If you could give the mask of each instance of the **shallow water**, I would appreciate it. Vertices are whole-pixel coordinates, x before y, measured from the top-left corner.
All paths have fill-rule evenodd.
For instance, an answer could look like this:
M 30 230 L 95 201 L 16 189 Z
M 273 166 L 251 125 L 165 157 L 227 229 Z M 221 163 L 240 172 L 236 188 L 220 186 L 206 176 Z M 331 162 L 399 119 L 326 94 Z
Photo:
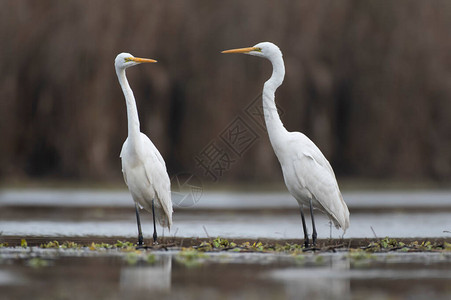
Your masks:
M 11 299 L 29 298 L 32 294 L 34 299 L 131 299 L 137 297 L 141 298 L 178 299 L 216 299 L 220 298 L 259 299 L 447 299 L 451 293 L 451 257 L 444 253 L 375 255 L 368 259 L 352 259 L 346 254 L 327 254 L 315 255 L 309 254 L 297 257 L 287 255 L 227 253 L 211 254 L 192 263 L 187 263 L 175 252 L 157 252 L 154 263 L 139 261 L 135 264 L 127 262 L 126 255 L 119 255 L 113 251 L 91 254 L 83 250 L 75 251 L 43 250 L 35 249 L 3 251 L 0 263 L 0 285 L 3 296 L 7 295 Z M 30 262 L 35 256 L 48 263 L 40 267 L 33 266 Z
M 157 230 L 160 236 L 181 237 L 201 237 L 248 238 L 291 239 L 303 237 L 300 215 L 291 212 L 280 214 L 244 214 L 229 212 L 225 213 L 215 212 L 194 214 L 182 213 L 174 214 L 174 225 L 170 232 L 159 227 Z M 373 215 L 358 213 L 352 215 L 351 226 L 343 237 L 348 238 L 370 238 L 387 236 L 400 238 L 429 237 L 450 237 L 451 235 L 448 231 L 451 218 L 451 213 L 401 213 L 392 212 Z M 113 236 L 134 237 L 137 233 L 133 211 L 129 211 L 128 215 L 118 220 L 91 220 L 74 220 L 69 217 L 64 220 L 55 221 L 22 219 L 0 221 L 0 229 L 3 235 L 14 236 L 42 236 L 64 237 L 102 236 L 109 237 Z M 318 213 L 316 221 L 319 238 L 339 238 L 343 235 L 341 230 L 331 229 L 328 219 Z M 153 231 L 151 215 L 145 212 L 142 217 L 143 229 L 146 238 L 151 238 Z M 309 228 L 311 223 L 307 223 Z
M 124 191 L 117 192 L 80 190 L 33 190 L 23 191 L 7 190 L 0 193 L 0 230 L 4 235 L 13 236 L 116 236 L 133 237 L 137 234 L 132 200 L 128 192 Z M 187 192 L 174 194 L 174 224 L 171 232 L 158 228 L 159 236 L 192 237 L 257 238 L 284 239 L 303 238 L 299 209 L 293 198 L 287 193 L 200 193 Z M 422 191 L 414 193 L 410 192 L 362 192 L 344 193 L 344 198 L 347 202 L 351 213 L 351 224 L 344 237 L 348 238 L 401 237 L 451 237 L 451 191 Z M 343 235 L 342 231 L 331 227 L 328 219 L 318 211 L 315 215 L 319 238 L 339 238 Z M 151 215 L 147 212 L 142 211 L 143 230 L 146 237 L 150 237 L 153 231 Z M 310 220 L 307 213 L 307 223 L 310 231 Z M 183 205 L 179 205 L 183 198 Z
M 70 189 L 25 189 L 21 190 L 5 189 L 0 191 L 0 205 L 29 206 L 27 205 L 47 206 L 91 207 L 98 206 L 130 207 L 131 194 L 126 190 L 121 191 Z M 209 209 L 224 209 L 228 208 L 243 209 L 272 208 L 294 208 L 298 207 L 293 197 L 287 192 L 207 192 L 201 189 L 197 190 L 172 191 L 172 200 L 176 208 Z M 362 191 L 344 192 L 343 197 L 349 208 L 378 208 L 415 207 L 445 207 L 451 210 L 451 190 L 423 190 L 418 191 Z

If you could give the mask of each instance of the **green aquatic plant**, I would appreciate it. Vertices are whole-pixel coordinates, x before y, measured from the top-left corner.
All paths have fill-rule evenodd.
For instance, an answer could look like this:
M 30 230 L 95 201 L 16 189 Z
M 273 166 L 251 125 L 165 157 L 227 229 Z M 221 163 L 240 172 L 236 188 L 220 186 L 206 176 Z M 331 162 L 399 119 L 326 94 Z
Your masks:
M 386 252 L 390 251 L 409 252 L 419 252 L 442 251 L 446 251 L 446 241 L 442 244 L 440 243 L 428 241 L 414 241 L 407 243 L 402 242 L 395 239 L 387 237 L 381 240 L 371 242 L 368 246 L 361 248 L 368 252 Z
M 0 243 L 0 248 L 7 247 L 9 246 L 8 243 Z
M 204 241 L 198 246 L 193 246 L 196 250 L 204 252 L 226 251 L 235 252 L 269 252 L 297 254 L 301 254 L 309 250 L 313 250 L 317 253 L 335 251 L 339 248 L 342 251 L 350 251 L 354 249 L 347 247 L 343 244 L 324 246 L 319 249 L 306 249 L 302 245 L 294 243 L 277 244 L 264 244 L 260 241 L 252 242 L 244 242 L 238 245 L 225 239 L 219 237 L 211 241 Z M 366 247 L 359 248 L 362 250 L 370 253 L 381 252 L 396 252 L 443 251 L 450 251 L 450 243 L 440 243 L 428 241 L 419 242 L 417 241 L 408 243 L 392 238 L 387 237 L 370 242 Z M 362 254 L 350 254 L 353 255 L 364 255 Z
M 195 246 L 194 248 L 199 251 L 205 252 L 214 251 L 220 251 L 227 250 L 236 249 L 237 245 L 237 244 L 233 242 L 229 242 L 227 239 L 223 239 L 219 237 L 217 237 L 217 238 L 211 241 L 206 241 L 202 242 L 199 246 Z
M 204 261 L 204 260 L 207 256 L 202 252 L 192 248 L 182 248 L 182 250 L 178 253 L 176 257 L 176 261 L 186 266 L 187 267 L 197 267 L 201 265 Z
M 387 237 L 380 241 L 382 248 L 386 249 L 401 248 L 405 246 L 406 245 L 402 242 L 399 242 L 395 239 Z
M 385 237 L 386 238 L 377 241 L 371 242 L 368 246 L 363 248 L 365 250 L 369 252 L 383 252 L 400 250 L 405 251 L 404 248 L 407 247 L 404 242 L 398 241 L 396 239 Z
M 117 240 L 116 244 L 114 246 L 118 248 L 129 248 L 134 247 L 135 249 L 136 245 L 131 242 L 127 241 L 123 241 Z
M 223 239 L 219 237 L 216 238 L 216 239 L 211 242 L 212 246 L 215 248 L 232 248 L 237 246 L 236 243 L 232 242 L 230 242 L 226 239 Z
M 214 248 L 211 242 L 203 242 L 198 246 L 194 246 L 193 248 L 199 251 L 206 252 L 213 251 L 214 249 Z
M 430 241 L 426 241 L 420 242 L 416 241 L 412 243 L 412 246 L 416 249 L 418 249 L 422 251 L 430 251 L 435 249 L 433 248 L 436 248 L 434 244 L 433 245 Z
M 245 242 L 240 245 L 240 248 L 244 250 L 242 251 L 249 252 L 265 252 L 274 251 L 273 249 L 266 245 L 263 245 L 263 243 L 259 241 L 257 242 L 252 243 L 250 242 Z
M 65 249 L 77 249 L 81 248 L 81 245 L 71 241 L 66 241 L 61 244 L 56 240 L 43 244 L 40 244 L 39 248 L 44 248 L 44 249 L 48 248 Z
M 118 240 L 114 246 L 122 251 L 127 252 L 131 252 L 136 250 L 136 245 L 131 242 L 126 241 L 122 241 Z
M 40 247 L 41 248 L 59 248 L 60 246 L 59 242 L 55 240 L 56 241 L 51 241 L 45 244 L 41 244 Z
M 451 243 L 449 243 L 445 241 L 443 247 L 444 250 L 447 251 L 451 251 Z
M 114 248 L 113 247 L 113 245 L 106 243 L 95 243 L 93 241 L 89 247 L 90 250 L 108 249 Z
M 296 252 L 302 252 L 303 248 L 303 245 L 285 243 L 285 245 L 276 244 L 274 251 L 279 252 L 291 252 L 289 253 Z
M 77 249 L 81 248 L 81 245 L 80 245 L 75 242 L 69 241 L 65 241 L 61 246 L 61 248 L 66 249 Z
M 303 245 L 286 243 L 284 244 L 277 244 L 273 245 L 265 243 L 259 241 L 251 242 L 247 241 L 240 244 L 235 243 L 219 237 L 216 238 L 216 239 L 208 241 L 203 241 L 199 246 L 193 246 L 193 248 L 199 251 L 204 252 L 231 251 L 229 252 L 273 252 L 296 253 L 302 253 L 304 250 Z
M 258 243 L 253 243 L 252 248 L 253 249 L 258 252 L 262 252 L 265 251 L 265 246 L 260 242 L 256 242 Z
M 134 243 L 126 241 L 117 240 L 116 243 L 112 244 L 101 242 L 103 243 L 98 243 L 92 242 L 90 246 L 89 247 L 90 250 L 109 249 L 113 249 L 115 248 L 120 250 L 124 252 L 132 252 L 136 251 L 136 246 Z
M 411 241 L 407 242 L 387 237 L 369 242 L 366 246 L 358 248 L 352 248 L 350 242 L 348 248 L 344 243 L 340 244 L 323 245 L 322 247 L 314 249 L 306 249 L 300 244 L 286 242 L 284 243 L 267 243 L 260 241 L 247 241 L 238 243 L 219 237 L 214 239 L 200 242 L 200 244 L 185 249 L 189 249 L 204 253 L 207 252 L 250 252 L 273 253 L 281 253 L 290 254 L 294 256 L 303 254 L 307 251 L 313 250 L 316 253 L 330 252 L 343 251 L 349 251 L 351 257 L 362 255 L 362 253 L 354 254 L 353 250 L 361 250 L 368 253 L 387 252 L 409 252 L 432 251 L 451 251 L 451 243 L 443 241 Z M 83 247 L 95 251 L 110 249 L 114 249 L 123 252 L 136 252 L 136 246 L 133 242 L 117 240 L 114 244 L 93 242 L 87 245 L 83 245 L 68 241 L 62 242 L 55 240 L 40 244 L 40 248 L 67 249 L 79 249 Z M 28 247 L 26 240 L 22 239 L 20 246 L 24 248 Z M 147 251 L 161 249 L 161 247 L 149 247 Z M 0 247 L 7 247 L 8 243 L 2 243 Z M 176 246 L 175 243 L 170 246 Z

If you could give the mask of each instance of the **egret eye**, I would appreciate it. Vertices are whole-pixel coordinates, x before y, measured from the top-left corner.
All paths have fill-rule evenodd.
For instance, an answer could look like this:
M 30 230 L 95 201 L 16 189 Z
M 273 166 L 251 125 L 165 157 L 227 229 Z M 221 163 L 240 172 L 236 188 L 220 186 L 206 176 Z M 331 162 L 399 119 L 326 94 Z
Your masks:
M 129 57 L 123 59 L 125 60 L 123 61 L 128 62 L 132 61 L 133 60 Z
M 260 48 L 255 48 L 255 50 L 253 51 L 262 52 L 262 49 Z

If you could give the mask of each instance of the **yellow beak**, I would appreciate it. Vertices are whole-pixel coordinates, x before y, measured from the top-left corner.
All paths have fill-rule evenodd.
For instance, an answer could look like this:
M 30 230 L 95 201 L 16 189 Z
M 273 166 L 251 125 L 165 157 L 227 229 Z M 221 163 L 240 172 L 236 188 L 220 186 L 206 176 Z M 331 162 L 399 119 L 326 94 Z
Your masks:
M 142 58 L 134 57 L 130 57 L 132 58 L 128 58 L 132 61 L 134 61 L 140 63 L 156 63 L 157 61 L 153 59 Z
M 258 51 L 258 48 L 256 47 L 250 47 L 246 48 L 242 48 L 227 50 L 220 52 L 223 53 L 248 53 L 252 51 Z

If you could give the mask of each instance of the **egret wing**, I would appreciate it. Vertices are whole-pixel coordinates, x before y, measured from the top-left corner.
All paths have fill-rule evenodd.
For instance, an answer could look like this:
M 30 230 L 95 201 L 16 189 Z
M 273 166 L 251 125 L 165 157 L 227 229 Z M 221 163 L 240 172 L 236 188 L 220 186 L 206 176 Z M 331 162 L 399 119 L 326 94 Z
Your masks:
M 147 178 L 152 187 L 155 191 L 156 197 L 164 211 L 164 212 L 167 217 L 168 221 L 168 227 L 172 226 L 172 214 L 173 210 L 170 192 L 170 180 L 167 172 L 165 163 L 161 155 L 157 149 L 151 141 L 143 133 L 142 135 L 146 138 L 143 138 L 144 144 L 144 166 Z
M 298 145 L 297 149 L 303 149 L 297 152 L 293 161 L 293 166 L 299 185 L 303 188 L 309 191 L 313 198 L 317 200 L 324 211 L 333 218 L 336 224 L 338 223 L 345 231 L 348 226 L 347 215 L 349 213 L 347 207 L 343 200 L 333 171 L 328 161 L 314 143 L 305 137 L 308 141 L 304 140 L 302 145 Z

